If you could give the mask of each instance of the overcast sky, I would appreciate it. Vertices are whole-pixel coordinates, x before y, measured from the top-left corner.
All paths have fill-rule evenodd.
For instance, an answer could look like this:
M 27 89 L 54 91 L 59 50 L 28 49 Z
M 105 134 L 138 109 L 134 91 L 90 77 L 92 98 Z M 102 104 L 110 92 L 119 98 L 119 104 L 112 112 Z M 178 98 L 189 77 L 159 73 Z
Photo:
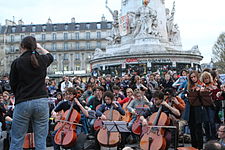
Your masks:
M 72 17 L 76 17 L 76 22 L 93 22 L 100 21 L 103 13 L 105 15 L 107 20 L 112 20 L 111 15 L 105 7 L 105 0 L 38 0 L 0 0 L 0 22 L 3 26 L 5 23 L 5 19 L 9 19 L 12 20 L 14 15 L 16 23 L 20 18 L 27 24 L 33 23 L 34 24 L 42 24 L 46 23 L 48 18 L 50 17 L 54 23 L 63 23 L 70 22 Z M 225 13 L 224 8 L 225 4 L 225 0 L 175 0 L 176 4 L 175 23 L 177 23 L 181 32 L 181 37 L 184 51 L 192 48 L 191 47 L 195 45 L 199 45 L 199 49 L 204 57 L 203 61 L 200 63 L 209 62 L 211 59 L 211 55 L 212 47 L 220 33 L 225 31 Z M 113 10 L 120 10 L 121 0 L 108 0 L 108 6 Z M 173 0 L 165 0 L 167 7 L 171 9 Z

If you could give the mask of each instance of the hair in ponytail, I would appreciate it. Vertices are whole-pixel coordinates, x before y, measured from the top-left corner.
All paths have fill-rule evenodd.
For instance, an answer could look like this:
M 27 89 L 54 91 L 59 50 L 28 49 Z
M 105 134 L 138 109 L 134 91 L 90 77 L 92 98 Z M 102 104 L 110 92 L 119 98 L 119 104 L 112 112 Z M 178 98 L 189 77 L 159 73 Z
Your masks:
M 35 38 L 31 36 L 26 36 L 28 37 L 25 37 L 22 41 L 20 46 L 25 49 L 27 49 L 27 50 L 32 52 L 31 57 L 31 63 L 34 68 L 38 68 L 40 66 L 38 60 L 36 56 L 37 54 L 36 50 L 37 46 L 36 40 Z

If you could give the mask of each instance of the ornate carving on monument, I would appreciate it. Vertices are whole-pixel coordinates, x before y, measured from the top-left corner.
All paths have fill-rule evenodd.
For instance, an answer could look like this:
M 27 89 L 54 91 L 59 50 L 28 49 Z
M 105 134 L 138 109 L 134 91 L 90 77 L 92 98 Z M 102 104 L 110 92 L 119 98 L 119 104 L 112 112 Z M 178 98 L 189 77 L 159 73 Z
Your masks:
M 158 34 L 157 27 L 158 23 L 157 18 L 157 12 L 154 10 L 153 10 L 148 6 L 149 0 L 144 0 L 143 2 L 143 6 L 139 7 L 137 11 L 135 13 L 135 29 L 133 34 L 135 38 L 138 35 L 143 36 L 150 35 L 148 34 L 156 35 Z
M 172 29 L 171 32 L 170 36 L 169 39 L 170 37 L 169 42 L 170 40 L 173 44 L 174 42 L 174 45 L 181 45 L 181 41 L 180 32 L 178 28 L 178 26 L 179 25 L 175 24 Z
M 181 42 L 180 32 L 178 28 L 178 25 L 176 24 L 174 24 L 174 20 L 175 8 L 175 0 L 173 3 L 173 7 L 171 13 L 170 12 L 170 11 L 167 7 L 166 11 L 166 15 L 167 21 L 166 25 L 168 36 L 168 38 L 169 42 L 170 42 L 174 45 L 182 45 Z
M 122 0 L 122 4 L 125 5 L 126 5 L 128 0 Z
M 113 18 L 112 28 L 110 38 L 105 38 L 107 39 L 111 39 L 110 42 L 112 44 L 119 44 L 121 40 L 121 38 L 119 30 L 119 23 L 118 10 L 116 10 L 112 11 L 107 5 L 107 0 L 106 1 L 106 7 L 109 11 L 111 14 Z
M 173 3 L 173 7 L 171 13 L 170 12 L 170 11 L 167 7 L 166 10 L 166 15 L 167 21 L 166 26 L 169 39 L 170 39 L 171 33 L 174 25 L 173 21 L 174 21 L 175 7 L 175 0 Z
M 103 55 L 104 53 L 100 48 L 96 48 L 95 50 L 94 57 L 97 57 Z
M 191 51 L 190 49 L 191 53 L 201 55 L 200 51 L 198 47 L 198 45 L 194 45 L 191 49 Z

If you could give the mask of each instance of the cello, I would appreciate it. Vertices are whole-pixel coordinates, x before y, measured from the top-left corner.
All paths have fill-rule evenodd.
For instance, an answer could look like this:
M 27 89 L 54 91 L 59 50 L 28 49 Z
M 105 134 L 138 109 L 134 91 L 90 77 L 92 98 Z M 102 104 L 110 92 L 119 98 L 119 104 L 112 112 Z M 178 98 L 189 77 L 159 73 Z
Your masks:
M 35 148 L 34 137 L 34 133 L 27 133 L 25 136 L 23 146 L 24 149 L 34 149 Z
M 129 102 L 124 103 L 122 109 L 123 107 L 124 112 L 125 110 L 125 114 L 126 115 L 122 116 L 122 121 L 129 122 L 130 122 L 132 117 L 131 118 L 132 114 L 128 111 L 127 106 L 130 104 L 131 100 L 130 98 Z
M 32 121 L 30 121 L 29 124 L 28 131 L 25 136 L 24 139 L 23 148 L 26 149 L 35 149 L 35 148 L 34 133 L 32 127 Z
M 56 126 L 58 127 L 56 134 L 54 138 L 54 140 L 57 145 L 61 145 L 65 147 L 70 147 L 75 143 L 77 139 L 77 135 L 75 131 L 76 129 L 76 125 L 81 125 L 77 123 L 79 122 L 81 117 L 80 113 L 79 113 L 74 109 L 73 108 L 75 102 L 73 100 L 69 110 L 66 111 L 63 115 L 62 120 L 59 121 Z
M 57 123 L 54 128 L 54 130 L 56 130 L 60 128 L 61 126 L 61 124 L 56 122 L 59 122 L 61 119 L 62 121 L 62 119 L 64 112 L 63 110 L 62 110 L 58 112 L 56 116 L 52 116 L 52 120 L 53 119 L 55 123 Z
M 120 138 L 120 133 L 118 132 L 111 132 L 107 131 L 107 129 L 108 128 L 104 127 L 100 129 L 98 133 L 97 138 L 100 144 L 107 147 L 113 147 L 117 145 L 120 141 L 121 137 Z M 113 106 L 111 106 L 111 108 L 103 113 L 107 118 L 110 121 L 117 121 L 121 120 L 121 116 L 119 112 L 117 110 L 113 110 Z
M 166 140 L 164 137 L 165 130 L 161 128 L 154 127 L 150 127 L 147 132 L 143 135 L 141 139 L 140 144 L 141 149 L 146 150 L 165 150 L 166 148 Z M 162 105 L 161 105 L 156 113 L 154 113 L 150 116 L 149 123 L 150 125 L 155 126 L 165 126 L 170 124 L 170 120 L 168 116 L 163 112 L 161 112 L 162 110 Z
M 142 123 L 140 119 L 140 115 L 146 110 L 149 109 L 149 106 L 144 104 L 140 105 L 138 105 L 135 107 L 138 115 L 136 120 L 134 122 L 132 126 L 132 132 L 137 135 L 141 135 L 145 133 L 146 131 L 147 133 L 147 128 L 142 126 Z
M 98 131 L 101 127 L 102 129 L 102 124 L 103 124 L 101 119 L 97 118 L 99 119 L 96 119 L 93 126 L 95 131 Z M 95 112 L 96 114 L 96 112 L 101 105 L 100 103 L 99 105 L 97 105 Z

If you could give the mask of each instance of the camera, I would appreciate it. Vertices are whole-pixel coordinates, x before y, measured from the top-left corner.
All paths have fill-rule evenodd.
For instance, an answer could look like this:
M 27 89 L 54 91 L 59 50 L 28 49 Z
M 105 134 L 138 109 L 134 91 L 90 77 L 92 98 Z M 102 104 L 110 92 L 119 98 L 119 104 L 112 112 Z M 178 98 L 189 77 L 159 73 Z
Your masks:
M 5 80 L 0 80 L 0 91 L 1 93 L 5 91 L 11 92 L 9 91 L 11 91 L 11 87 L 9 83 L 10 82 L 8 82 Z

